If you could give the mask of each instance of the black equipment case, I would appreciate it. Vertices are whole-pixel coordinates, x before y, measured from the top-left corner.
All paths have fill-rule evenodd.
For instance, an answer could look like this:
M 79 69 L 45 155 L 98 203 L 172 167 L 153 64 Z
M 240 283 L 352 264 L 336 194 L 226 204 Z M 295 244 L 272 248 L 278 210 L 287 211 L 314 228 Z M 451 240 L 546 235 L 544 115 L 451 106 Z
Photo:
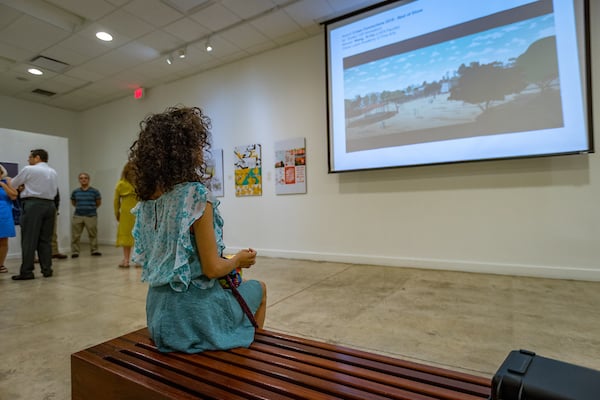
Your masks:
M 533 352 L 525 350 L 515 350 L 510 352 L 492 380 L 492 388 L 490 400 L 600 400 L 600 371 L 595 370 L 539 356 Z

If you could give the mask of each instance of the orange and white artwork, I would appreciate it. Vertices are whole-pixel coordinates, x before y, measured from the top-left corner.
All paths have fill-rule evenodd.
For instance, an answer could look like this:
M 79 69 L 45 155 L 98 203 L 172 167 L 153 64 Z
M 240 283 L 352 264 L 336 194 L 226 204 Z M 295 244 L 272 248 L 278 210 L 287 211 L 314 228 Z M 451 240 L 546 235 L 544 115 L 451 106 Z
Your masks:
M 276 194 L 302 194 L 306 193 L 306 151 L 305 138 L 298 138 L 275 142 L 275 176 Z

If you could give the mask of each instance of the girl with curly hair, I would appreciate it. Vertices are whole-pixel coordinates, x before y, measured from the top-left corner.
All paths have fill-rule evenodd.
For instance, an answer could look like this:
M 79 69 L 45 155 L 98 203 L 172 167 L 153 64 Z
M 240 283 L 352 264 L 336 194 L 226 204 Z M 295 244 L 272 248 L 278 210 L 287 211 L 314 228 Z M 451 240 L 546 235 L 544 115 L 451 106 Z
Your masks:
M 220 278 L 238 268 L 250 268 L 256 262 L 256 252 L 252 249 L 241 250 L 230 259 L 222 258 L 225 247 L 223 240 L 223 220 L 218 210 L 219 202 L 207 189 L 203 182 L 206 168 L 205 155 L 209 150 L 210 120 L 199 108 L 173 107 L 160 114 L 150 115 L 141 122 L 139 136 L 130 148 L 129 159 L 135 177 L 134 187 L 140 203 L 131 211 L 136 217 L 133 233 L 134 239 L 132 262 L 142 265 L 142 280 L 149 283 L 146 306 L 148 329 L 158 349 L 165 352 L 178 351 L 193 353 L 209 350 L 223 350 L 238 347 L 248 347 L 254 339 L 254 328 L 230 290 L 225 289 L 218 283 Z M 256 319 L 259 329 L 264 325 L 266 303 L 266 285 L 256 280 L 244 280 L 237 289 Z

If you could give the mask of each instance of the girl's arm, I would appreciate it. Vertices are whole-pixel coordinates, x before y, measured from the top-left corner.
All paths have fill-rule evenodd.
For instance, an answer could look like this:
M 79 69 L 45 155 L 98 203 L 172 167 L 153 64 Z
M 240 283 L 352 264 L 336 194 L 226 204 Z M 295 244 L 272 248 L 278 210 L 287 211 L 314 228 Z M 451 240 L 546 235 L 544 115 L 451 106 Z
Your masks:
M 226 259 L 219 256 L 213 226 L 213 210 L 212 205 L 209 201 L 206 206 L 204 213 L 199 219 L 194 222 L 193 227 L 196 243 L 204 275 L 211 279 L 221 277 L 227 274 L 236 268 L 248 268 L 255 264 L 256 255 L 256 251 L 249 249 L 240 251 L 232 259 Z
M 4 190 L 7 194 L 10 199 L 12 200 L 16 200 L 18 196 L 18 191 L 11 186 L 11 178 L 6 178 L 6 184 L 4 181 L 0 180 L 0 185 Z

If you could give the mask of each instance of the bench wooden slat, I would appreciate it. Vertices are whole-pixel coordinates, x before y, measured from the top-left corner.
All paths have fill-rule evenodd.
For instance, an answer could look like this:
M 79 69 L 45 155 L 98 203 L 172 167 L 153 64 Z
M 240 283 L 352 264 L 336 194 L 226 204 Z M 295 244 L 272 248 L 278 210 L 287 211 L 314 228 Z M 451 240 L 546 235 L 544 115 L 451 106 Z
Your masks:
M 326 377 L 343 385 L 359 387 L 365 390 L 395 399 L 440 399 L 463 400 L 481 400 L 481 397 L 463 393 L 458 394 L 457 391 L 395 376 L 388 376 L 384 373 L 363 368 L 356 365 L 348 365 L 304 354 L 300 355 L 278 348 L 273 349 L 263 344 L 257 344 L 248 349 L 235 349 L 230 352 L 243 355 L 248 358 L 269 359 L 271 364 L 291 368 L 306 374 Z M 255 350 L 262 351 L 257 354 Z M 270 355 L 274 358 L 266 358 Z
M 384 385 L 348 375 L 343 373 L 320 368 L 308 364 L 289 362 L 281 362 L 278 357 L 265 354 L 256 355 L 256 351 L 251 349 L 241 349 L 245 351 L 226 352 L 208 355 L 212 357 L 218 357 L 249 368 L 260 368 L 269 374 L 274 374 L 283 379 L 292 382 L 301 382 L 312 387 L 316 390 L 326 392 L 338 397 L 360 400 L 368 399 L 379 400 L 393 399 L 406 400 L 435 400 L 435 397 L 425 396 L 415 392 Z M 252 360 L 253 358 L 259 358 L 265 361 Z
M 144 328 L 72 355 L 72 376 L 73 400 L 119 398 L 152 400 L 206 398 L 225 399 L 349 399 L 452 400 L 486 400 L 490 393 L 490 380 L 470 375 L 316 341 L 258 329 L 255 342 L 247 349 L 242 348 L 225 351 L 209 351 L 197 354 L 162 353 L 157 350 Z M 94 398 L 89 396 L 90 389 L 97 386 L 105 388 L 93 393 Z M 120 395 L 123 390 L 127 397 Z
M 139 373 L 134 370 L 119 365 L 102 357 L 98 357 L 92 351 L 75 353 L 71 357 L 71 372 L 72 400 L 140 399 L 149 400 L 161 400 L 176 399 L 189 400 L 198 399 L 198 396 L 179 390 L 171 385 L 166 384 Z M 213 391 L 207 388 L 205 398 L 234 398 L 238 400 L 243 400 L 243 397 L 231 397 L 226 393 L 217 390 Z
M 445 373 L 455 379 L 424 373 L 429 367 L 410 362 L 404 363 L 400 360 L 385 356 L 379 356 L 356 350 L 314 341 L 301 339 L 292 337 L 291 344 L 279 337 L 284 335 L 259 330 L 254 343 L 247 349 L 234 349 L 230 351 L 242 354 L 246 357 L 261 360 L 268 354 L 277 356 L 271 361 L 277 365 L 287 368 L 293 367 L 292 360 L 301 364 L 294 370 L 315 376 L 324 376 L 325 371 L 333 371 L 338 383 L 370 391 L 374 394 L 382 394 L 392 398 L 405 399 L 408 392 L 411 399 L 416 399 L 417 393 L 427 395 L 422 399 L 478 400 L 488 398 L 490 380 L 483 380 L 488 386 L 480 386 L 463 380 L 473 381 L 470 376 L 462 373 Z M 131 341 L 154 346 L 146 333 L 137 331 L 127 335 Z M 418 366 L 420 371 L 398 366 L 398 362 L 411 367 Z M 309 365 L 322 368 L 316 372 L 310 372 Z M 431 367 L 433 371 L 438 371 L 439 367 Z M 387 385 L 387 387 L 377 386 L 376 383 Z M 339 353 L 330 349 L 340 349 Z M 318 353 L 318 357 L 311 356 Z M 379 358 L 379 362 L 372 361 Z
M 403 379 L 407 379 L 411 382 L 421 382 L 447 388 L 453 391 L 458 391 L 478 397 L 487 398 L 489 391 L 490 379 L 482 379 L 480 384 L 474 383 L 478 379 L 470 379 L 468 375 L 466 380 L 463 373 L 456 374 L 443 374 L 447 376 L 440 376 L 436 374 L 440 369 L 436 367 L 429 367 L 418 364 L 418 370 L 414 370 L 415 363 L 403 363 L 399 360 L 384 356 L 377 357 L 379 361 L 373 361 L 374 357 L 369 353 L 362 352 L 340 346 L 329 346 L 341 350 L 338 352 L 323 348 L 322 343 L 318 342 L 317 351 L 311 344 L 297 343 L 290 344 L 284 340 L 265 336 L 258 338 L 253 345 L 254 349 L 262 344 L 273 345 L 272 354 L 289 354 L 289 358 L 304 358 L 303 354 L 319 354 L 315 361 L 327 368 L 334 364 L 336 369 L 346 367 L 357 374 L 365 371 L 379 371 L 380 375 L 366 373 L 363 377 L 370 380 L 378 380 L 389 385 L 394 380 L 398 379 L 398 383 L 403 382 Z M 291 349 L 289 353 L 283 350 Z M 370 357 L 363 357 L 366 353 Z M 349 354 L 344 354 L 346 350 Z M 354 367 L 364 368 L 359 369 Z
M 144 368 L 144 374 L 156 380 L 167 382 L 183 391 L 192 393 L 196 396 L 204 397 L 209 393 L 219 393 L 213 398 L 226 399 L 232 398 L 241 399 L 271 399 L 275 397 L 283 399 L 292 399 L 296 397 L 283 395 L 284 391 L 273 383 L 269 386 L 256 385 L 250 380 L 239 379 L 236 375 L 238 371 L 223 364 L 211 365 L 204 365 L 200 363 L 193 363 L 179 362 L 175 358 L 162 355 L 152 351 L 148 352 L 138 347 L 137 349 L 130 349 L 122 350 L 118 362 L 122 365 L 127 365 L 131 368 Z M 319 393 L 314 397 L 319 399 Z M 330 400 L 328 397 L 322 400 Z
M 265 331 L 258 330 L 256 335 L 255 342 L 263 342 L 272 343 L 277 342 L 291 348 L 295 343 L 300 347 L 293 347 L 300 352 L 307 345 L 311 347 L 311 354 L 318 354 L 334 359 L 344 361 L 348 355 L 360 359 L 371 360 L 381 364 L 391 365 L 410 370 L 423 372 L 432 376 L 445 377 L 457 381 L 470 383 L 477 386 L 484 387 L 489 387 L 491 383 L 490 378 L 481 377 L 460 372 L 394 358 L 388 356 L 372 353 L 338 345 L 306 339 L 271 331 L 266 334 L 262 333 Z M 329 352 L 327 353 L 321 353 L 313 349 L 321 349 Z
M 159 366 L 165 369 L 169 368 L 175 370 L 175 378 L 180 375 L 188 375 L 195 376 L 208 384 L 217 385 L 223 389 L 247 398 L 271 399 L 275 397 L 285 399 L 302 398 L 320 400 L 331 400 L 337 397 L 313 390 L 308 386 L 300 385 L 274 378 L 263 373 L 249 370 L 228 362 L 222 359 L 217 359 L 207 356 L 210 352 L 195 354 L 171 353 L 160 353 L 154 346 L 150 347 L 146 344 L 139 344 L 133 345 L 128 341 L 123 342 L 116 339 L 112 341 L 122 347 L 121 353 L 138 358 L 140 363 L 145 361 Z
M 249 369 L 275 376 L 288 382 L 293 382 L 297 384 L 310 386 L 317 390 L 351 399 L 368 399 L 433 400 L 447 397 L 435 397 L 420 395 L 421 391 L 412 391 L 385 385 L 359 378 L 355 375 L 344 374 L 342 369 L 336 370 L 324 369 L 306 362 L 298 362 L 275 356 L 261 350 L 260 346 L 253 345 L 248 349 L 234 349 L 228 352 L 204 352 L 201 357 L 208 357 L 229 362 L 238 365 L 244 369 Z M 150 348 L 157 351 L 149 338 L 143 335 L 135 333 L 125 336 L 140 346 Z M 172 354 L 171 357 L 185 359 L 194 363 L 204 360 L 196 355 Z M 473 397 L 465 397 L 464 400 L 480 400 Z

